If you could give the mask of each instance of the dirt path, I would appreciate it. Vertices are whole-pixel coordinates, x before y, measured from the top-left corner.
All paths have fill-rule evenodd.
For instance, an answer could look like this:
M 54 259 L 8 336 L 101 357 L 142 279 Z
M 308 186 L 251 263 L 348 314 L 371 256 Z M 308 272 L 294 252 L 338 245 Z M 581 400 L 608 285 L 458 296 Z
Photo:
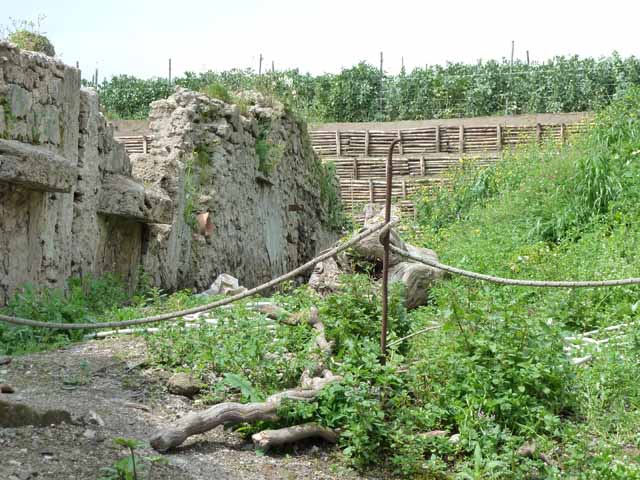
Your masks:
M 123 448 L 114 445 L 112 439 L 118 437 L 145 440 L 153 430 L 195 408 L 190 399 L 169 394 L 165 387 L 166 373 L 146 366 L 144 340 L 133 338 L 122 338 L 85 343 L 51 352 L 14 358 L 9 365 L 0 366 L 0 381 L 11 384 L 17 392 L 10 394 L 0 394 L 0 401 L 27 405 L 41 412 L 56 409 L 69 412 L 73 420 L 72 424 L 63 423 L 41 427 L 0 428 L 0 478 L 9 480 L 46 479 L 60 480 L 101 478 L 101 467 L 108 467 L 124 455 Z M 162 456 L 168 464 L 154 464 L 149 479 L 234 479 L 251 480 L 266 479 L 354 479 L 364 478 L 338 465 L 339 453 L 336 448 L 320 443 L 310 443 L 275 454 L 257 456 L 252 445 L 233 432 L 225 431 L 220 427 L 206 434 L 195 436 L 174 452 Z M 142 456 L 157 456 L 156 452 L 147 447 L 140 450 Z

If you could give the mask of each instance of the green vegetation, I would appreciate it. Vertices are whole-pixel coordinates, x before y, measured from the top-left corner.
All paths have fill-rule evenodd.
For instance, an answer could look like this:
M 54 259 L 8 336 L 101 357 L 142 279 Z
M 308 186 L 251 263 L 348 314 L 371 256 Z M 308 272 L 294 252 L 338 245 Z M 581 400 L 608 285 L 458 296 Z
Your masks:
M 226 103 L 233 103 L 235 99 L 224 85 L 218 82 L 214 82 L 207 85 L 201 88 L 200 91 L 206 95 L 212 98 L 218 99 Z
M 260 173 L 266 177 L 270 175 L 282 159 L 284 155 L 284 146 L 273 142 L 269 137 L 271 130 L 271 119 L 260 119 L 258 122 L 258 136 L 255 143 L 255 150 L 258 160 L 258 164 L 257 168 Z
M 145 446 L 145 443 L 134 439 L 127 439 L 118 437 L 113 440 L 115 445 L 126 448 L 130 454 L 115 462 L 112 466 L 101 468 L 102 475 L 99 480 L 140 480 L 144 478 L 150 480 L 153 478 L 152 471 L 153 465 L 157 463 L 167 463 L 166 460 L 159 456 L 149 457 L 137 455 L 136 450 Z
M 340 190 L 335 169 L 335 164 L 331 162 L 323 163 L 317 160 L 316 167 L 314 175 L 318 184 L 320 185 L 320 195 L 321 203 L 325 211 L 327 225 L 334 230 L 340 232 L 349 226 L 353 226 L 344 211 L 340 198 Z
M 407 478 L 640 478 L 640 460 L 637 430 L 640 409 L 637 364 L 640 359 L 640 345 L 632 332 L 626 343 L 602 348 L 586 365 L 573 366 L 563 349 L 563 336 L 613 324 L 636 321 L 639 287 L 564 290 L 502 287 L 452 277 L 433 288 L 431 305 L 408 313 L 401 307 L 402 292 L 394 289 L 390 338 L 394 339 L 437 322 L 443 326 L 394 347 L 386 366 L 379 365 L 379 295 L 366 276 L 344 277 L 342 291 L 321 299 L 304 287 L 274 298 L 292 312 L 318 305 L 329 339 L 335 341 L 335 360 L 330 367 L 345 380 L 326 388 L 314 403 L 288 403 L 281 410 L 281 425 L 312 421 L 341 430 L 340 445 L 348 462 L 362 469 L 375 465 Z M 639 228 L 637 153 L 640 149 L 639 123 L 640 92 L 634 90 L 599 116 L 596 127 L 569 146 L 526 147 L 490 169 L 478 170 L 467 166 L 455 174 L 452 188 L 438 191 L 435 200 L 422 200 L 418 224 L 404 226 L 412 242 L 437 249 L 445 262 L 480 271 L 520 278 L 553 279 L 617 278 L 637 275 Z M 238 307 L 222 314 L 219 327 L 186 331 L 167 329 L 149 339 L 153 358 L 162 365 L 196 372 L 203 379 L 222 375 L 224 382 L 214 382 L 203 398 L 211 403 L 231 398 L 249 401 L 295 385 L 308 360 L 313 336 L 308 326 L 269 325 L 261 316 Z M 241 426 L 240 431 L 250 433 L 269 425 Z M 521 446 L 536 445 L 522 455 Z M 448 432 L 442 436 L 428 434 L 435 431 Z
M 394 284 L 391 297 L 390 342 L 437 322 L 441 327 L 392 346 L 386 366 L 379 363 L 380 304 L 378 288 L 364 275 L 344 276 L 340 291 L 322 298 L 307 288 L 287 289 L 273 296 L 274 302 L 295 313 L 317 306 L 335 353 L 328 366 L 344 380 L 329 386 L 312 402 L 287 402 L 281 409 L 279 422 L 237 426 L 245 435 L 260 429 L 312 421 L 340 430 L 339 444 L 347 462 L 364 470 L 374 466 L 404 478 L 450 478 L 463 479 L 534 478 L 619 479 L 640 478 L 640 384 L 639 379 L 640 341 L 634 327 L 623 339 L 590 350 L 592 360 L 575 366 L 565 350 L 565 336 L 622 323 L 639 325 L 640 286 L 599 289 L 542 289 L 507 287 L 450 277 L 433 287 L 430 305 L 407 313 L 402 304 L 403 291 Z M 419 200 L 418 222 L 404 225 L 404 235 L 412 244 L 434 248 L 444 262 L 477 271 L 519 278 L 548 279 L 593 279 L 635 277 L 640 259 L 640 117 L 640 90 L 633 88 L 600 114 L 591 130 L 568 145 L 531 146 L 508 154 L 503 162 L 482 170 L 466 165 L 452 175 L 452 185 Z M 314 354 L 314 330 L 306 324 L 292 326 L 270 321 L 241 303 L 215 313 L 218 323 L 193 330 L 165 325 L 158 334 L 147 335 L 151 361 L 166 368 L 191 372 L 207 385 L 201 399 L 209 404 L 224 400 L 257 401 L 279 390 L 295 386 Z M 67 302 L 52 294 L 18 296 L 8 308 L 18 314 L 39 318 L 84 318 L 94 311 L 97 318 L 122 319 L 188 307 L 206 301 L 183 292 L 164 297 L 154 288 L 125 308 L 112 309 L 121 297 L 107 285 L 71 292 Z M 15 335 L 25 330 L 2 327 L 2 346 L 33 345 L 34 337 L 48 343 L 58 338 Z
M 8 38 L 8 40 L 17 46 L 22 49 L 43 53 L 49 56 L 55 56 L 55 48 L 46 36 L 27 30 L 20 30 L 11 34 Z
M 7 25 L 0 27 L 0 38 L 5 38 L 18 47 L 22 49 L 43 53 L 51 57 L 55 56 L 55 49 L 53 45 L 41 30 L 41 25 L 46 17 L 40 14 L 35 21 L 10 19 L 11 25 Z
M 73 279 L 69 281 L 66 293 L 59 289 L 36 289 L 31 285 L 26 285 L 9 301 L 7 306 L 2 310 L 5 314 L 47 322 L 84 323 L 96 322 L 99 316 L 124 304 L 129 299 L 129 294 L 121 281 L 112 275 L 96 279 Z M 46 347 L 54 347 L 80 340 L 85 332 L 78 330 L 64 331 L 11 326 L 5 323 L 0 323 L 0 354 L 14 354 L 37 350 Z
M 189 71 L 174 83 L 196 91 L 209 91 L 214 98 L 227 99 L 230 91 L 255 90 L 278 99 L 310 121 L 322 122 L 343 121 L 378 121 L 462 117 L 503 114 L 587 111 L 600 110 L 632 85 L 640 85 L 640 60 L 634 57 L 622 58 L 617 53 L 600 59 L 559 56 L 543 63 L 528 64 L 517 60 L 512 67 L 507 60 L 480 62 L 476 64 L 449 63 L 443 66 L 435 65 L 380 77 L 379 69 L 364 62 L 335 74 L 312 75 L 290 70 L 259 75 L 249 69 L 196 74 Z M 99 86 L 102 102 L 108 112 L 115 118 L 147 118 L 150 102 L 170 95 L 172 88 L 165 79 L 142 80 L 126 76 L 117 76 Z
M 284 154 L 284 148 L 282 145 L 274 143 L 268 139 L 264 138 L 260 138 L 256 140 L 255 147 L 256 154 L 258 158 L 258 171 L 262 173 L 266 178 L 270 175 L 282 159 Z
M 109 119 L 147 119 L 149 112 L 149 106 L 152 101 L 166 98 L 173 93 L 173 88 L 165 79 L 157 79 L 143 80 L 127 75 L 113 76 L 110 81 L 98 86 L 101 104 L 106 111 Z
M 194 230 L 197 228 L 197 220 L 196 215 L 198 207 L 198 201 L 201 191 L 201 179 L 199 174 L 195 171 L 196 169 L 200 172 L 204 171 L 204 167 L 200 168 L 200 162 L 203 162 L 204 158 L 202 154 L 203 150 L 197 150 L 185 161 L 184 187 L 185 197 L 183 214 L 185 222 L 188 225 Z

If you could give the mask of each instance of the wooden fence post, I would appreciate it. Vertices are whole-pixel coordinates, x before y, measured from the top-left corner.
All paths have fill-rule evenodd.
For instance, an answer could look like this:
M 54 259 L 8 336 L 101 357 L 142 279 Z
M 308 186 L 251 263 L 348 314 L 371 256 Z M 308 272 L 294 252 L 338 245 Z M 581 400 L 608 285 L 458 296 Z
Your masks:
M 353 160 L 353 178 L 357 180 L 359 177 L 358 165 L 358 161 L 357 157 L 354 157 Z
M 399 130 L 397 132 L 397 138 L 400 139 L 400 143 L 398 144 L 400 156 L 404 154 L 404 150 L 402 140 L 402 132 L 403 131 Z
M 336 148 L 336 156 L 339 157 L 341 156 L 341 137 L 339 129 L 338 131 L 337 129 L 335 134 Z
M 436 128 L 435 133 L 435 151 L 436 153 L 440 153 L 440 146 L 441 140 L 440 142 L 441 136 L 440 127 L 439 125 L 434 128 Z
M 364 156 L 369 156 L 369 150 L 370 138 L 370 134 L 369 130 L 366 130 L 365 133 L 365 141 L 364 152 Z
M 374 191 L 374 187 L 373 180 L 370 179 L 369 182 L 369 198 L 370 202 L 368 202 L 373 204 L 375 199 Z
M 465 145 L 465 140 L 464 135 L 465 137 L 465 132 L 464 125 L 460 125 L 459 130 L 459 152 L 460 154 L 464 153 Z
M 496 149 L 498 152 L 502 151 L 502 144 L 503 146 L 502 137 L 502 129 L 500 124 L 498 124 L 496 128 L 497 129 L 496 134 Z
M 541 143 L 542 139 L 542 125 L 539 123 L 537 123 L 536 126 L 536 138 L 538 143 Z
M 564 144 L 566 141 L 566 127 L 565 123 L 561 123 L 560 128 L 561 142 Z

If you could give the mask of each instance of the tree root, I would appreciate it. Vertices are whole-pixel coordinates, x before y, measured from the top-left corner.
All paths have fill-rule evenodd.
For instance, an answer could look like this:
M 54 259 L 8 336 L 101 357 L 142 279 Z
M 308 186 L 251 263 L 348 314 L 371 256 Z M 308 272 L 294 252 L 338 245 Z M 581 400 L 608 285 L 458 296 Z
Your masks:
M 337 433 L 330 429 L 321 426 L 315 423 L 306 423 L 308 424 L 299 425 L 273 430 L 267 430 L 254 434 L 252 437 L 255 447 L 265 451 L 273 447 L 295 442 L 303 439 L 317 437 L 321 438 L 331 443 L 336 443 L 338 437 Z

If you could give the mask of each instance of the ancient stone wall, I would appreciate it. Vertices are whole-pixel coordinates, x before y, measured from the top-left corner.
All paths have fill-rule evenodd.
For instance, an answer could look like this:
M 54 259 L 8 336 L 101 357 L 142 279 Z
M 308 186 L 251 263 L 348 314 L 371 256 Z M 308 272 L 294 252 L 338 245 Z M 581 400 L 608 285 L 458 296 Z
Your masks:
M 0 307 L 22 284 L 63 288 L 69 276 L 98 276 L 108 273 L 118 274 L 133 288 L 142 265 L 156 286 L 169 290 L 180 288 L 206 288 L 220 272 L 228 272 L 250 286 L 293 268 L 335 240 L 335 234 L 327 226 L 328 213 L 321 165 L 310 147 L 306 126 L 276 104 L 255 97 L 244 100 L 245 109 L 184 90 L 153 105 L 151 120 L 152 139 L 149 153 L 130 159 L 113 137 L 113 130 L 101 113 L 97 93 L 80 87 L 80 71 L 42 54 L 21 51 L 9 43 L 0 42 Z
M 155 201 L 154 208 L 147 207 L 147 198 L 155 196 L 131 177 L 131 166 L 127 155 L 116 142 L 99 109 L 97 97 L 94 92 L 80 88 L 80 71 L 44 55 L 20 50 L 6 42 L 0 42 L 0 305 L 4 304 L 18 287 L 27 283 L 50 287 L 63 287 L 70 275 L 100 275 L 107 272 L 120 273 L 132 286 L 138 268 L 143 236 L 141 222 L 168 221 L 159 210 L 170 202 Z
M 132 155 L 134 175 L 162 189 L 175 204 L 172 225 L 151 226 L 143 258 L 144 270 L 153 276 L 156 283 L 170 289 L 186 287 L 206 288 L 219 273 L 227 272 L 235 276 L 246 286 L 253 286 L 295 268 L 335 240 L 336 234 L 327 226 L 328 206 L 321 196 L 322 168 L 310 145 L 306 125 L 273 100 L 268 101 L 257 94 L 247 94 L 242 102 L 243 108 L 180 88 L 170 98 L 153 103 L 150 118 L 150 149 L 148 154 Z

